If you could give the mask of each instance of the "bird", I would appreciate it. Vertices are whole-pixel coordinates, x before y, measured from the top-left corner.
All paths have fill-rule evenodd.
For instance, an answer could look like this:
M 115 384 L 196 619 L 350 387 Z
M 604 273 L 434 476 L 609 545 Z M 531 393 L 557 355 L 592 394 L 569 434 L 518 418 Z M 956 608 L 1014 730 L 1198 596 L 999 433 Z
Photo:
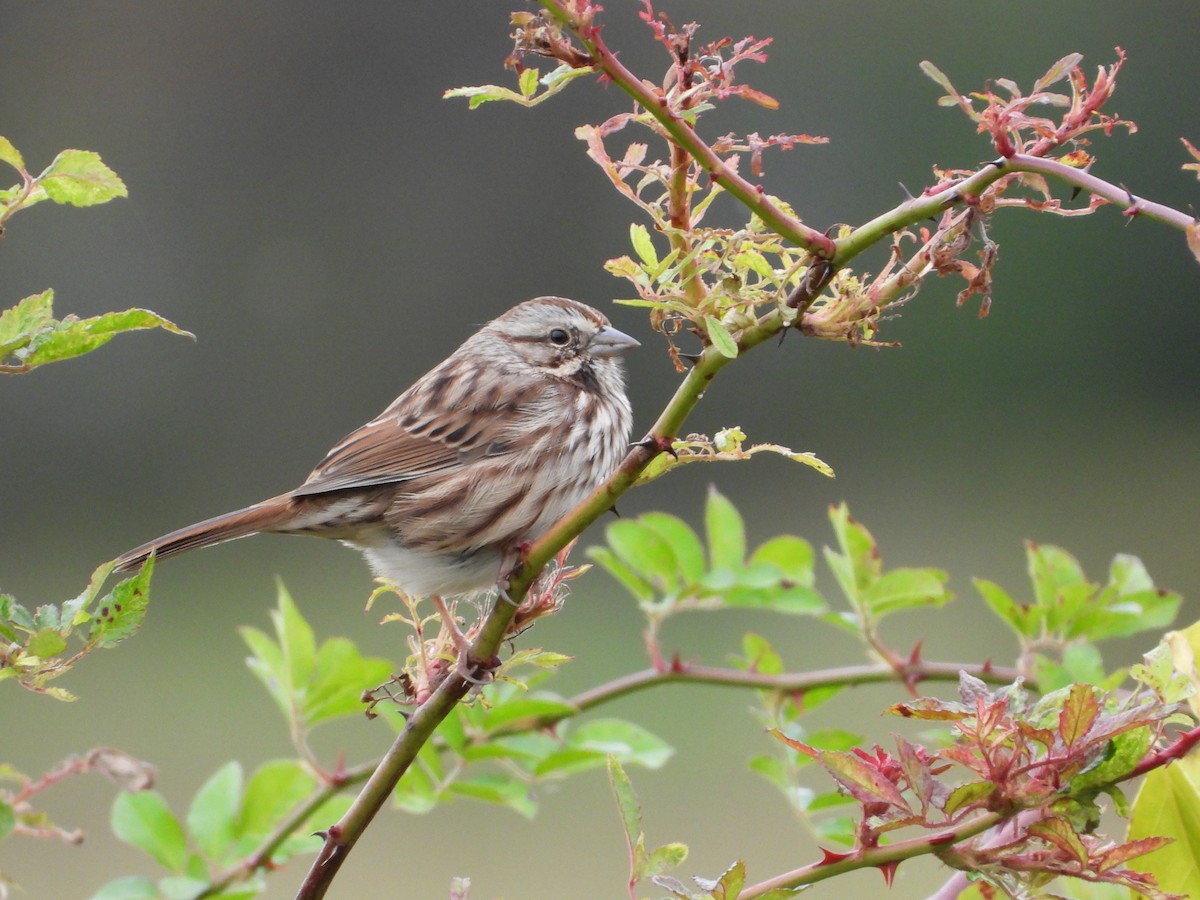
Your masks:
M 640 342 L 612 326 L 606 315 L 583 303 L 552 295 L 524 301 L 481 327 L 441 363 L 419 379 L 379 415 L 338 442 L 297 489 L 168 533 L 117 557 L 114 571 L 137 569 L 152 555 L 158 560 L 258 533 L 302 534 L 336 539 L 362 552 L 374 573 L 411 597 L 466 597 L 503 584 L 504 568 L 515 562 L 524 544 L 540 536 L 612 474 L 628 450 L 632 419 L 620 358 Z

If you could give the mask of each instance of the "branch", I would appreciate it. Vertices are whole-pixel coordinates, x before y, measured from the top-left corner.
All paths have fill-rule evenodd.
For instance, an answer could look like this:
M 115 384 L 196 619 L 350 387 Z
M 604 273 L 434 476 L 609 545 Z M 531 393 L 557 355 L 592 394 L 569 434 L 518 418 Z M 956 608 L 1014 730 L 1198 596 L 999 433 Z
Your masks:
M 951 206 L 970 202 L 1001 178 L 1022 172 L 1036 173 L 1053 178 L 1101 197 L 1119 207 L 1129 216 L 1145 216 L 1183 231 L 1197 224 L 1195 217 L 1161 204 L 1138 197 L 1124 188 L 1057 161 L 1024 154 L 1016 154 L 1008 158 L 999 157 L 965 179 L 936 186 L 921 196 L 910 199 L 864 224 L 845 237 L 836 241 L 837 249 L 831 260 L 834 266 L 842 266 L 882 239 L 922 220 L 933 218 Z
M 1003 686 L 1010 684 L 1021 675 L 1014 669 L 981 664 L 922 662 L 898 668 L 885 663 L 868 664 L 797 673 L 770 674 L 729 668 L 683 664 L 666 669 L 650 668 L 625 675 L 585 691 L 568 700 L 575 712 L 514 721 L 505 731 L 520 731 L 551 726 L 573 715 L 636 692 L 668 683 L 686 683 L 720 685 L 795 694 L 825 687 L 891 683 L 898 682 L 910 685 L 922 681 L 957 681 L 961 673 L 965 672 L 987 683 Z
M 929 837 L 914 838 L 885 846 L 858 850 L 843 854 L 827 852 L 822 860 L 779 875 L 755 885 L 745 887 L 738 896 L 740 900 L 752 900 L 775 890 L 788 889 L 810 884 L 852 871 L 872 867 L 893 871 L 898 864 L 906 859 L 938 852 L 942 847 L 949 847 L 982 833 L 1003 821 L 1004 817 L 1001 813 L 990 812 Z
M 573 35 L 587 49 L 593 66 L 629 95 L 662 125 L 672 142 L 683 148 L 700 163 L 713 179 L 757 215 L 773 230 L 786 239 L 822 258 L 832 257 L 835 247 L 832 239 L 787 213 L 766 196 L 761 186 L 752 184 L 727 165 L 681 116 L 669 108 L 666 97 L 640 79 L 620 62 L 600 36 L 599 28 L 577 18 L 562 0 L 538 0 L 553 20 Z

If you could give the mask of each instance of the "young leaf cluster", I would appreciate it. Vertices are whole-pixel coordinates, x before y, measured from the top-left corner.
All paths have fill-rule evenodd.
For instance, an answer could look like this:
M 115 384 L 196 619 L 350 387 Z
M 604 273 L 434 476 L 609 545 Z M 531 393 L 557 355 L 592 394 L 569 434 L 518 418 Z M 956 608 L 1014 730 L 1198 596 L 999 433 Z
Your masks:
M 209 777 L 196 793 L 181 820 L 157 791 L 119 794 L 111 813 L 112 830 L 120 840 L 148 854 L 166 874 L 156 880 L 136 875 L 118 878 L 96 891 L 91 900 L 165 900 L 178 897 L 249 898 L 259 896 L 266 888 L 265 872 L 299 853 L 311 852 L 315 843 L 310 833 L 341 813 L 350 800 L 343 796 L 325 796 L 319 792 L 319 779 L 299 760 L 280 759 L 265 762 L 247 779 L 239 762 L 228 762 Z M 287 834 L 277 833 L 279 823 L 294 815 L 295 823 Z
M 86 589 L 79 595 L 58 605 L 44 604 L 29 610 L 10 595 L 0 593 L 0 681 L 14 680 L 25 688 L 63 700 L 76 699 L 69 691 L 49 683 L 65 674 L 81 659 L 97 648 L 110 648 L 137 632 L 145 613 L 154 561 L 149 561 L 137 574 L 118 583 L 107 593 L 100 593 L 112 569 L 112 563 L 106 563 L 95 570 Z M 82 644 L 71 649 L 72 638 L 82 638 Z
M 989 607 L 1016 635 L 1020 643 L 1022 665 L 1044 690 L 1053 690 L 1077 682 L 1114 686 L 1124 678 L 1122 670 L 1107 677 L 1094 642 L 1164 629 L 1174 621 L 1182 598 L 1175 592 L 1156 587 L 1139 558 L 1123 554 L 1115 557 L 1111 563 L 1108 582 L 1102 586 L 1088 579 L 1075 557 L 1059 547 L 1029 543 L 1025 546 L 1033 593 L 1031 603 L 1021 604 L 991 580 L 975 579 L 975 586 Z
M 53 291 L 48 290 L 26 297 L 14 307 L 0 311 L 0 373 L 20 374 L 44 364 L 76 357 L 98 348 L 120 333 L 149 328 L 162 328 L 173 333 L 191 336 L 166 319 L 147 310 L 135 308 L 84 319 L 69 315 L 58 321 L 52 317 Z M 22 180 L 18 185 L 0 191 L 0 239 L 4 236 L 7 221 L 18 211 L 46 200 L 76 206 L 90 206 L 128 195 L 126 187 L 119 177 L 93 151 L 67 150 L 60 153 L 46 169 L 36 176 L 26 170 L 23 156 L 6 137 L 0 136 L 0 161 L 14 168 Z

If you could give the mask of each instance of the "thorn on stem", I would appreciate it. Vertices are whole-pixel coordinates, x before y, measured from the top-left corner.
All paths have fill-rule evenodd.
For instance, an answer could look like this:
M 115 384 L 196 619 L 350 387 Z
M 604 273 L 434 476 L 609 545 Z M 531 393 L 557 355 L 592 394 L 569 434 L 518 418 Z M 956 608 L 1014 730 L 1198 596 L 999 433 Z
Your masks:
M 838 852 L 829 850 L 823 847 L 819 847 L 822 853 L 822 858 L 817 864 L 818 867 L 830 865 L 851 858 L 854 854 L 851 852 Z
M 658 436 L 651 434 L 640 440 L 631 444 L 632 447 L 639 447 L 653 450 L 659 453 L 666 453 L 678 460 L 678 452 L 673 448 L 674 437 Z

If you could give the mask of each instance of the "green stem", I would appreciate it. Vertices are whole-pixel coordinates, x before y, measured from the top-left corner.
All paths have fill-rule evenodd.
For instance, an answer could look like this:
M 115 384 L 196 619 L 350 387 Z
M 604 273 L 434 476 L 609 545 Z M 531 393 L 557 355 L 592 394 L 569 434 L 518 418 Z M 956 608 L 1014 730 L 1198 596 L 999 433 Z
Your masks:
M 1003 821 L 1004 815 L 992 812 L 984 814 L 969 821 L 931 836 L 910 839 L 885 846 L 853 851 L 842 857 L 833 855 L 820 862 L 807 865 L 743 889 L 738 900 L 752 900 L 775 890 L 789 889 L 822 881 L 848 872 L 871 867 L 894 867 L 904 860 L 933 853 L 975 836 Z
M 980 664 L 917 662 L 896 667 L 883 663 L 876 663 L 796 673 L 769 674 L 745 670 L 685 664 L 677 668 L 650 668 L 625 675 L 585 691 L 568 700 L 573 712 L 515 721 L 502 730 L 509 733 L 549 727 L 572 716 L 630 694 L 668 683 L 687 683 L 717 685 L 771 691 L 787 694 L 800 693 L 826 687 L 848 687 L 899 682 L 913 684 L 923 681 L 957 681 L 963 671 L 989 684 L 1001 686 L 1010 684 L 1020 677 L 1016 669 Z
M 1107 200 L 1130 215 L 1144 216 L 1184 231 L 1196 224 L 1194 217 L 1165 205 L 1137 197 L 1124 188 L 1057 161 L 1024 154 L 1017 154 L 1009 158 L 999 158 L 961 181 L 947 185 L 938 192 L 910 199 L 853 230 L 851 234 L 837 241 L 837 250 L 831 260 L 835 266 L 841 267 L 872 245 L 898 231 L 923 220 L 934 218 L 947 208 L 978 198 L 991 184 L 1005 176 L 1022 172 L 1037 173 L 1071 185 Z

